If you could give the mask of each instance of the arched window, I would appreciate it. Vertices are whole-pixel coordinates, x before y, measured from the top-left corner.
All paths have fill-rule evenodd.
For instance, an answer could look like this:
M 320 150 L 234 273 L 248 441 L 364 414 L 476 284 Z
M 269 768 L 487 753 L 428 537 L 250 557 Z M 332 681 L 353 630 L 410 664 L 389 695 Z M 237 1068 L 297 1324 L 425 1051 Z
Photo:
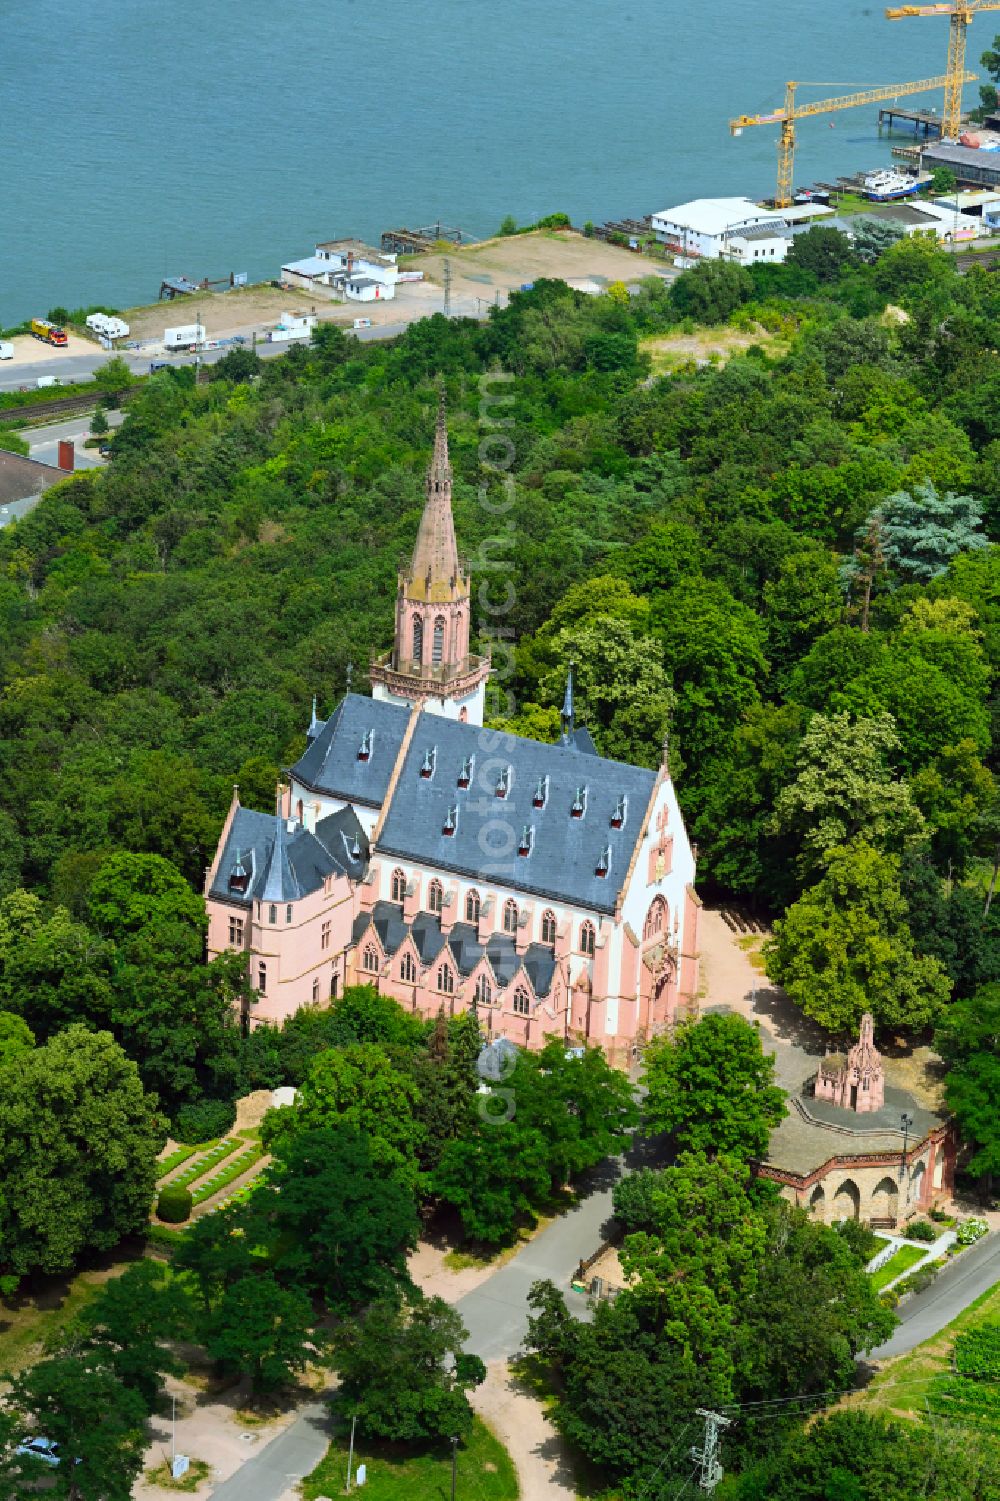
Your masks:
M 648 910 L 644 926 L 644 939 L 648 939 L 662 932 L 665 926 L 667 913 L 666 904 L 662 896 L 655 897 Z
M 504 905 L 503 914 L 503 930 L 509 934 L 516 934 L 518 926 L 519 916 L 517 903 L 513 899 L 509 899 Z
M 451 995 L 454 991 L 454 974 L 451 968 L 448 964 L 442 964 L 437 973 L 437 987 L 440 992 Z
M 471 923 L 478 923 L 480 915 L 481 900 L 478 891 L 472 890 L 466 895 L 465 912 L 467 921 Z
M 266 994 L 267 984 L 267 971 L 265 963 L 260 962 L 258 966 L 258 980 L 257 989 L 261 995 Z
M 416 967 L 411 953 L 407 951 L 402 958 L 400 966 L 400 977 L 403 981 L 411 983 L 416 981 L 417 975 Z
M 413 620 L 412 637 L 412 650 L 413 660 L 418 663 L 422 661 L 423 653 L 423 621 L 421 616 L 415 616 Z
M 319 978 L 314 978 L 312 985 L 312 1000 L 314 1004 L 319 1001 Z
M 270 904 L 268 911 L 268 922 L 273 925 L 277 923 L 277 908 L 275 904 Z
M 443 909 L 443 887 L 441 882 L 435 879 L 430 882 L 428 893 L 428 904 L 429 910 L 433 913 L 440 914 Z
M 596 942 L 596 934 L 594 926 L 591 922 L 587 921 L 582 924 L 580 932 L 580 948 L 582 953 L 589 957 L 594 957 Z
M 555 915 L 551 910 L 547 910 L 543 913 L 541 927 L 541 941 L 545 944 L 554 944 L 556 941 L 557 927 Z
M 370 973 L 377 973 L 379 969 L 379 959 L 378 952 L 374 945 L 369 944 L 363 951 L 363 966 L 364 970 Z
M 492 988 L 489 979 L 485 974 L 481 974 L 476 984 L 475 991 L 475 999 L 478 1003 L 487 1005 L 491 1004 L 492 998 Z
M 513 1004 L 513 1010 L 516 1015 L 528 1016 L 530 1009 L 530 999 L 527 991 L 523 987 L 519 987 L 514 991 Z
M 303 823 L 304 815 L 304 806 L 303 801 L 300 797 L 297 801 L 296 807 L 297 819 L 300 825 Z
M 405 897 L 406 891 L 406 880 L 405 873 L 398 868 L 393 871 L 391 881 L 391 900 L 395 903 L 402 903 Z
M 444 650 L 445 620 L 443 616 L 437 616 L 434 621 L 433 631 L 432 666 L 440 666 L 443 660 Z

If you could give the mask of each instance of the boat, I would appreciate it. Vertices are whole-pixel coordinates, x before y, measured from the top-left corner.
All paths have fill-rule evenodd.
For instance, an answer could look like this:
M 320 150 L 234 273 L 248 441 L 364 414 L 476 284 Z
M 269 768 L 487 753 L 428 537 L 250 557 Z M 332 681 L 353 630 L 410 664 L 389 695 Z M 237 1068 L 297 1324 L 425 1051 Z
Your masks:
M 883 202 L 906 197 L 918 191 L 918 184 L 914 178 L 890 169 L 883 169 L 865 175 L 863 182 L 863 195 L 871 201 Z

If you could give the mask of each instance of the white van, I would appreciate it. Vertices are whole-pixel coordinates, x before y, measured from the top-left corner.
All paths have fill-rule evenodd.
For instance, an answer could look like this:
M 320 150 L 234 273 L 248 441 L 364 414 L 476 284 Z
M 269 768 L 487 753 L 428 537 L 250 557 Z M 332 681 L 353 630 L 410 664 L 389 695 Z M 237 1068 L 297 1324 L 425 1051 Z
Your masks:
M 369 318 L 356 318 L 353 322 L 353 327 L 355 330 L 368 328 L 372 327 L 372 320 Z
M 36 383 L 36 388 L 40 389 L 59 386 L 61 382 L 59 378 L 54 376 L 46 376 L 37 378 Z
M 14 358 L 15 354 L 15 348 L 12 342 L 0 340 L 0 360 L 9 360 Z

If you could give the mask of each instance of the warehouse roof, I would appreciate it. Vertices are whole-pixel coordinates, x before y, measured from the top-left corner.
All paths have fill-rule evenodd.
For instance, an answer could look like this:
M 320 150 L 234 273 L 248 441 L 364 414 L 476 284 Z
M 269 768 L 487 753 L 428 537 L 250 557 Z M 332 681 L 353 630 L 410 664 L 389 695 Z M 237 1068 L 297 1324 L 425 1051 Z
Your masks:
M 783 215 L 779 212 L 763 209 L 759 205 L 744 197 L 710 199 L 706 198 L 690 201 L 662 211 L 651 216 L 676 226 L 711 236 L 723 234 L 745 224 L 767 221 L 783 223 Z

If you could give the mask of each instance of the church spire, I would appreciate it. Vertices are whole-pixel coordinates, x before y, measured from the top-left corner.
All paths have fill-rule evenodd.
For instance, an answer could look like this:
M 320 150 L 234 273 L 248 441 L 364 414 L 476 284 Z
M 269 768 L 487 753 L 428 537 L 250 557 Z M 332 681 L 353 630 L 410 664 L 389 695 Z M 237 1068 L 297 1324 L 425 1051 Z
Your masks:
M 564 745 L 570 743 L 574 732 L 575 724 L 573 677 L 573 661 L 569 665 L 563 704 L 560 716 L 561 724 L 561 740 Z
M 441 388 L 437 419 L 433 457 L 427 474 L 425 503 L 409 572 L 407 593 L 412 597 L 447 599 L 455 593 L 460 577 L 460 568 L 452 509 L 452 469 L 449 456 L 444 387 Z

